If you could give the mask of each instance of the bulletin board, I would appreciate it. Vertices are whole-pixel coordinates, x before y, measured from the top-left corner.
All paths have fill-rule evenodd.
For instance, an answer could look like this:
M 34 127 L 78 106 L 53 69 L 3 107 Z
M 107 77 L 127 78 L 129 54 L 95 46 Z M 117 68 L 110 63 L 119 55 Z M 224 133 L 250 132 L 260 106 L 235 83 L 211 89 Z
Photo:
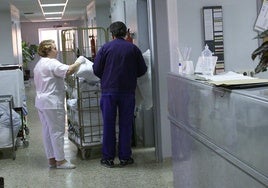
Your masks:
M 218 57 L 217 64 L 216 62 L 215 74 L 219 73 L 224 72 L 224 50 L 223 29 L 223 13 L 222 6 L 209 6 L 207 7 L 203 7 L 202 11 L 203 15 L 204 36 L 204 47 L 206 43 L 208 45 L 210 50 L 214 53 L 213 55 Z

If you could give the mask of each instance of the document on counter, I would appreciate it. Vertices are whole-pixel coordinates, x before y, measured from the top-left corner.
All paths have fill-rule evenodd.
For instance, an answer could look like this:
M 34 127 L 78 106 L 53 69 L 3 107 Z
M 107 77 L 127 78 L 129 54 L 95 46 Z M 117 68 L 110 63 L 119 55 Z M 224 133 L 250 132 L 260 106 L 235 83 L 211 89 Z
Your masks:
M 247 76 L 242 75 L 244 74 L 240 74 L 233 72 L 228 72 L 218 75 L 209 76 L 205 75 L 199 75 L 199 77 L 202 77 L 207 80 L 208 83 L 218 86 L 220 86 L 232 88 L 247 88 L 252 87 L 267 86 L 268 84 L 268 79 L 261 79 L 253 77 Z
M 237 73 L 230 71 L 229 72 L 221 73 L 223 74 L 213 75 L 199 75 L 199 76 L 204 78 L 205 79 L 209 81 L 218 81 L 222 82 L 220 81 L 236 80 L 245 80 L 256 79 L 256 78 L 248 76 L 243 76 L 245 75 Z

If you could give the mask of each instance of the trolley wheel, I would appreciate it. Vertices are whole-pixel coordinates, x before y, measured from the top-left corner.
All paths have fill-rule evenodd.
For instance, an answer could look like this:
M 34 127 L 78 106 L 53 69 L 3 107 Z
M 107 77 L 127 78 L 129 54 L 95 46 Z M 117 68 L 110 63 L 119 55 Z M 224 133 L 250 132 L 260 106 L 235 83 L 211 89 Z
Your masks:
M 30 132 L 28 127 L 25 127 L 24 130 L 25 130 L 25 134 L 28 135 L 29 135 L 29 131 Z
M 24 139 L 23 144 L 24 147 L 28 147 L 29 145 L 29 141 L 25 140 Z
M 91 153 L 91 150 L 89 149 L 82 149 L 81 152 L 82 156 L 82 160 L 83 158 L 84 160 L 89 158 Z

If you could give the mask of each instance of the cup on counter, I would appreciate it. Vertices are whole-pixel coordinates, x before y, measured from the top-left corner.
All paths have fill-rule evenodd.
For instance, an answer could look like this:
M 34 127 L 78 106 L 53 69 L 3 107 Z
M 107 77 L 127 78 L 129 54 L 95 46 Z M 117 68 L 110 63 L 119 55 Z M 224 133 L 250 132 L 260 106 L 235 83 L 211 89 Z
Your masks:
M 183 73 L 191 75 L 192 74 L 194 74 L 194 68 L 193 61 L 183 61 Z

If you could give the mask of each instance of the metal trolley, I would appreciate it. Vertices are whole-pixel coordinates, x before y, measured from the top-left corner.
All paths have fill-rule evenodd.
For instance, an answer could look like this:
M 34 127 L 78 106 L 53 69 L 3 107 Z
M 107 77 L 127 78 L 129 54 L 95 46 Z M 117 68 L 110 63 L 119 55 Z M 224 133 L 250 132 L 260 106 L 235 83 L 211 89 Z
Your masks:
M 17 141 L 22 141 L 23 145 L 23 147 L 27 147 L 29 146 L 29 142 L 27 138 L 27 134 L 28 136 L 30 131 L 27 125 L 27 114 L 28 114 L 26 101 L 25 88 L 25 83 L 23 79 L 23 68 L 19 65 L 1 65 L 0 68 L 0 74 L 2 82 L 0 83 L 0 87 L 3 88 L 0 93 L 2 95 L 12 95 L 13 105 L 13 110 L 14 110 L 20 115 L 21 119 L 21 126 L 19 131 L 17 135 L 14 135 L 21 139 L 17 139 Z M 16 142 L 17 146 L 19 146 L 20 142 Z M 9 84 L 7 88 L 6 83 L 10 83 Z
M 30 131 L 27 124 L 27 117 L 28 113 L 26 109 L 26 103 L 24 107 L 20 107 L 14 108 L 15 111 L 20 114 L 21 118 L 22 125 L 17 135 L 17 138 L 21 140 L 19 141 L 22 141 L 23 145 L 23 147 L 27 147 L 29 146 L 29 142 L 27 138 L 28 134 L 29 136 Z
M 100 107 L 100 88 L 99 83 L 87 83 L 86 81 L 74 76 L 73 78 L 68 78 L 67 85 L 67 105 L 68 133 L 68 137 L 77 147 L 79 152 L 81 152 L 82 159 L 86 159 L 90 157 L 92 148 L 96 146 L 100 146 L 102 142 L 103 130 L 102 125 L 103 127 L 102 117 Z
M 100 83 L 90 83 L 82 79 L 75 76 L 66 77 L 67 91 L 67 107 L 68 129 L 68 138 L 77 146 L 78 150 L 81 154 L 83 159 L 89 158 L 94 147 L 100 146 L 102 142 L 103 128 L 102 117 L 99 103 L 100 101 Z M 78 56 L 82 55 L 88 58 L 89 60 L 94 61 L 97 52 L 108 40 L 107 31 L 103 28 L 99 27 L 79 28 L 63 29 L 61 33 L 62 43 L 62 61 L 66 64 L 72 64 Z M 76 104 L 72 106 L 71 102 Z
M 93 61 L 99 49 L 109 40 L 108 37 L 107 30 L 101 27 L 90 27 L 82 28 L 84 27 L 80 27 L 76 28 L 66 29 L 61 31 L 62 49 L 62 61 L 66 64 L 72 64 L 74 59 L 81 55 L 82 55 Z
M 10 130 L 12 142 L 13 143 L 9 146 L 4 147 L 0 148 L 0 150 L 11 149 L 12 149 L 13 153 L 12 158 L 13 156 L 13 160 L 15 160 L 16 156 L 16 152 L 15 154 L 16 148 L 16 135 L 14 133 L 13 121 L 12 114 L 12 110 L 14 106 L 13 97 L 12 95 L 1 95 L 0 98 L 0 103 L 7 103 L 8 109 L 7 109 L 9 114 Z

